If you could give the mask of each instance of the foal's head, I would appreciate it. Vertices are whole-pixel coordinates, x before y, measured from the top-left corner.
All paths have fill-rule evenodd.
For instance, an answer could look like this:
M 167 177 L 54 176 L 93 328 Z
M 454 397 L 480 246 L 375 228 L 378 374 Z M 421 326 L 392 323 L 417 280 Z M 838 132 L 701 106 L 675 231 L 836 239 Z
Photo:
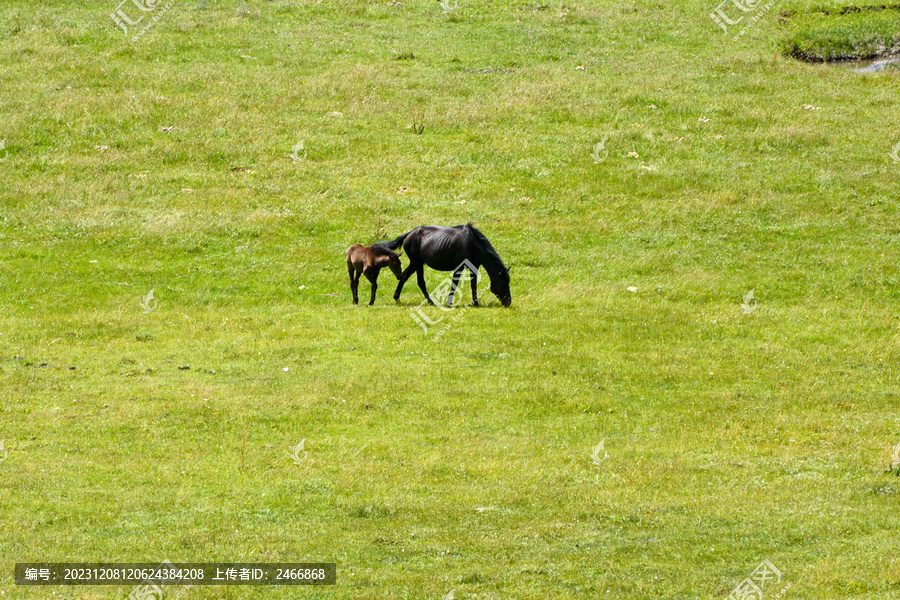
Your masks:
M 376 264 L 382 267 L 387 266 L 396 277 L 399 280 L 402 275 L 402 267 L 400 259 L 400 254 L 381 245 L 376 244 L 371 247 L 376 254 Z

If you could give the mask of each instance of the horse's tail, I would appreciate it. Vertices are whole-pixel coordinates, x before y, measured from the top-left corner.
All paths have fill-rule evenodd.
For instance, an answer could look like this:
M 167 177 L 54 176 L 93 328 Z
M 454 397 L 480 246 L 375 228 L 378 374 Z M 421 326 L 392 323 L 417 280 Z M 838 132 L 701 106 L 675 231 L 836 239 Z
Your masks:
M 396 250 L 402 247 L 403 243 L 406 238 L 412 232 L 408 232 L 401 235 L 395 239 L 391 241 L 381 242 L 378 244 L 388 248 L 392 250 Z

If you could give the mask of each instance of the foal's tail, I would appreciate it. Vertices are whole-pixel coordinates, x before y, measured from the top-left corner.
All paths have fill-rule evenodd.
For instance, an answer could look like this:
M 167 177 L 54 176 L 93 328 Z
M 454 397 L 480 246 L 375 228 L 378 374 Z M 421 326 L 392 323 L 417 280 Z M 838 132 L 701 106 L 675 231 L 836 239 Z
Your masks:
M 408 232 L 401 235 L 392 241 L 382 242 L 379 244 L 393 250 L 397 250 L 402 247 L 403 243 L 406 238 L 412 232 Z

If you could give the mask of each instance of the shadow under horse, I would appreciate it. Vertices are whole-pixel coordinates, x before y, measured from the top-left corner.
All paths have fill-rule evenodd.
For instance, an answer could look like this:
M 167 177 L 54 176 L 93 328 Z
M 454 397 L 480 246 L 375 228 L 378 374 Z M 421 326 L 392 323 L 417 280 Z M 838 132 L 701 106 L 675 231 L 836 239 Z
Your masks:
M 446 303 L 452 307 L 454 295 L 458 288 L 458 283 L 464 269 L 470 272 L 473 306 L 478 306 L 477 289 L 477 275 L 479 267 L 484 266 L 491 281 L 490 290 L 500 301 L 504 307 L 510 307 L 511 300 L 509 271 L 494 248 L 483 234 L 470 224 L 451 227 L 435 226 L 421 226 L 391 241 L 382 243 L 390 249 L 403 248 L 410 262 L 400 277 L 394 297 L 398 302 L 404 285 L 415 271 L 417 275 L 417 282 L 428 303 L 434 304 L 428 293 L 424 277 L 424 264 L 436 270 L 453 272 L 451 290 Z
M 387 265 L 399 280 L 402 275 L 402 267 L 399 254 L 383 244 L 373 244 L 369 248 L 356 243 L 347 250 L 346 257 L 354 305 L 358 305 L 358 288 L 360 276 L 364 274 L 371 283 L 371 297 L 369 305 L 373 305 L 376 297 L 377 279 L 381 269 Z

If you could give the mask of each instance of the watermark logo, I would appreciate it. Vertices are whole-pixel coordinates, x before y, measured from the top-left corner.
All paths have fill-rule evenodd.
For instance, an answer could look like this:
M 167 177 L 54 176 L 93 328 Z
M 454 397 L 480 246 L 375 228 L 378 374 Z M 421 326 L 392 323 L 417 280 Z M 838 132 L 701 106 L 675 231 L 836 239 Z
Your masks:
M 146 583 L 138 586 L 128 595 L 127 600 L 164 600 L 164 594 L 161 587 L 154 584 Z
M 747 16 L 747 20 L 742 29 L 734 38 L 740 37 L 745 34 L 753 24 L 770 11 L 776 0 L 771 0 L 764 6 L 760 6 L 761 0 L 722 0 L 710 15 L 714 22 L 727 34 L 729 27 L 742 23 Z
M 4 140 L 6 139 L 0 140 L 0 152 L 2 152 L 2 156 L 0 156 L 0 162 L 2 162 L 6 160 L 8 156 L 8 150 L 6 150 L 6 140 Z
M 891 471 L 896 471 L 899 476 L 900 474 L 900 442 L 893 449 L 892 454 Z M 2 441 L 0 441 L 0 449 L 2 449 Z
M 130 1 L 139 11 L 148 12 L 154 10 L 159 2 L 142 2 L 139 0 L 123 0 L 116 8 L 115 12 L 110 14 L 117 26 L 123 30 L 126 36 L 128 35 L 128 26 L 135 26 L 144 19 L 144 15 L 140 15 L 135 21 L 131 19 L 122 7 Z
M 149 17 L 141 30 L 133 36 L 132 41 L 136 41 L 156 22 L 166 13 L 176 0 L 170 0 L 160 9 L 161 0 L 123 0 L 110 15 L 118 27 L 122 29 L 127 38 L 129 34 L 129 26 L 136 26 Z M 129 5 L 126 10 L 125 5 Z M 151 18 L 150 13 L 154 13 Z
M 148 314 L 157 308 L 157 301 L 154 295 L 154 289 L 149 290 L 148 294 L 144 296 L 140 305 L 143 310 L 144 310 L 144 314 Z
M 440 5 L 444 13 L 448 13 L 453 11 L 458 8 L 458 0 L 441 0 Z
M 895 164 L 900 164 L 900 142 L 893 146 L 892 151 L 889 155 L 892 160 Z
M 148 579 L 145 582 L 139 585 L 132 590 L 125 600 L 174 600 L 182 594 L 190 585 L 186 584 L 184 588 L 173 594 L 165 594 L 158 580 Z M 173 578 L 168 575 L 179 571 L 172 562 L 166 559 L 156 568 L 156 572 L 168 581 Z M 176 586 L 184 580 L 179 578 L 175 583 Z
M 295 163 L 299 163 L 305 159 L 307 155 L 304 146 L 304 140 L 300 140 L 298 143 L 293 146 L 290 156 L 291 160 Z
M 754 297 L 754 290 L 750 290 L 743 298 L 743 302 L 741 306 L 744 314 L 749 314 L 753 312 L 757 307 L 757 302 Z
M 116 8 L 115 12 L 110 14 L 119 27 L 123 30 L 126 36 L 128 35 L 128 25 L 136 25 L 142 21 L 145 15 L 140 15 L 136 20 L 132 20 L 126 13 L 122 7 L 129 2 L 140 11 L 145 13 L 155 11 L 159 4 L 160 0 L 123 0 Z
M 458 291 L 458 286 L 454 286 L 453 274 L 437 287 L 430 295 L 435 305 L 443 312 L 453 311 L 454 294 Z M 424 299 L 417 308 L 411 309 L 410 314 L 413 319 L 423 330 L 426 335 L 430 332 L 428 327 L 436 325 L 445 319 L 446 315 L 441 316 L 436 319 L 432 319 L 422 310 L 429 302 Z M 481 275 L 477 267 L 467 259 L 466 259 L 455 268 L 451 273 L 460 273 L 460 281 L 466 272 L 474 273 L 476 286 L 481 279 Z M 439 339 L 451 326 L 453 322 L 458 321 L 469 307 L 465 306 L 446 323 L 441 330 L 436 333 L 435 340 Z
M 419 306 L 411 310 L 411 315 L 414 321 L 421 327 L 426 334 L 428 333 L 428 327 L 436 325 L 444 318 L 442 316 L 435 320 L 431 319 L 423 312 L 422 307 L 426 305 L 427 303 L 423 301 Z
M 595 164 L 599 164 L 606 160 L 608 156 L 608 151 L 605 147 L 605 144 L 609 136 L 603 138 L 603 140 L 599 142 L 595 145 L 591 154 Z
M 0 462 L 1 462 L 6 459 L 8 455 L 8 451 L 5 447 L 4 442 L 5 444 L 5 440 L 0 440 Z
M 292 447 L 291 450 L 290 455 L 295 465 L 301 465 L 308 457 L 309 452 L 305 450 L 305 439 L 303 439 L 297 445 Z
M 766 593 L 766 589 L 770 586 L 776 586 L 780 584 L 782 580 L 782 572 L 767 559 L 766 559 L 752 572 L 750 576 L 739 583 L 732 591 L 725 600 L 762 600 Z M 790 586 L 788 583 L 778 594 L 772 595 L 770 592 L 769 596 L 777 600 L 781 598 Z
M 592 462 L 594 466 L 599 466 L 610 456 L 605 451 L 605 439 L 599 442 L 592 450 L 591 456 Z M 601 458 L 601 451 L 604 454 Z

